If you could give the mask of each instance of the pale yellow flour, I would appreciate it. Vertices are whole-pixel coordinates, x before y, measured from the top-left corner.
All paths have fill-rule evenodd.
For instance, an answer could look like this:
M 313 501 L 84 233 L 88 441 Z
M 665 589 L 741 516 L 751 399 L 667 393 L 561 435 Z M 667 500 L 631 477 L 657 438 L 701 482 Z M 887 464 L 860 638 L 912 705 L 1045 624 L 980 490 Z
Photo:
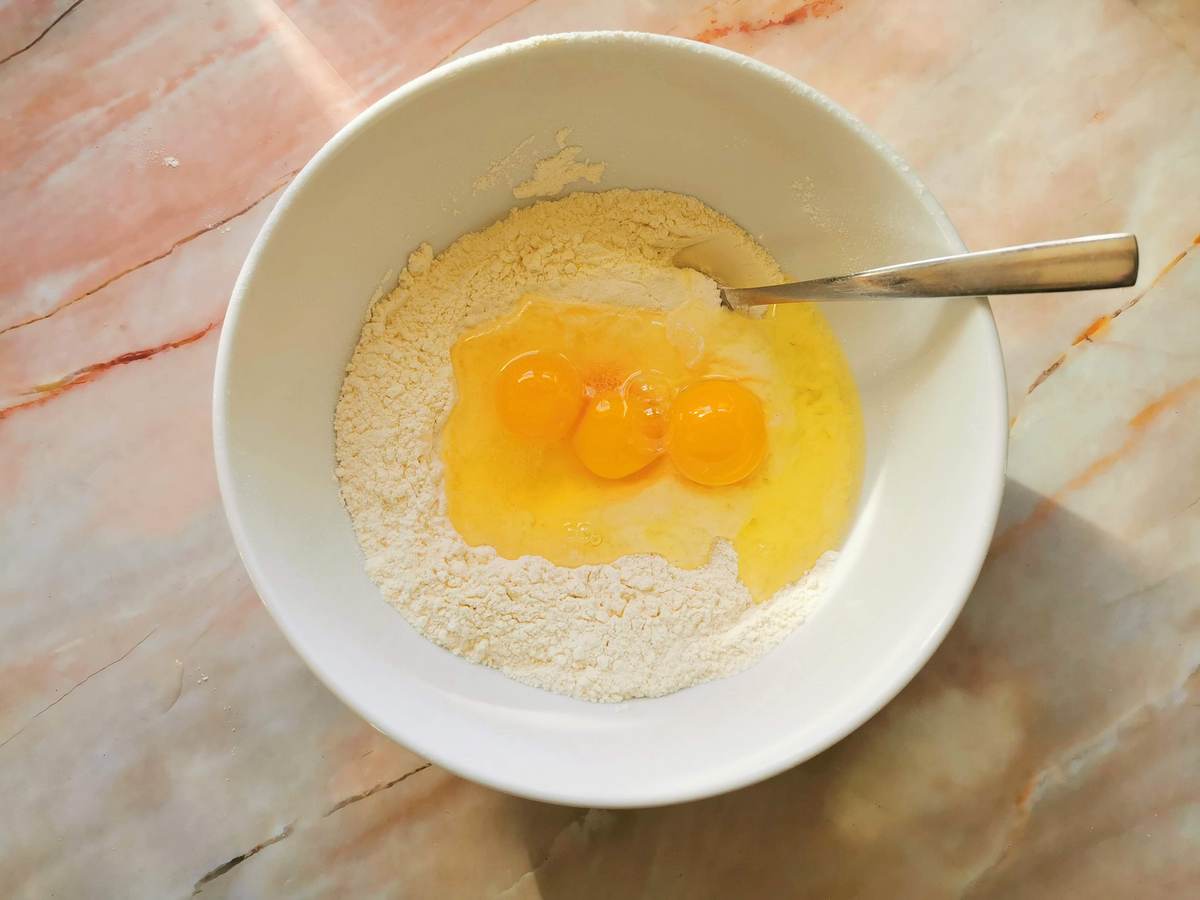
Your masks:
M 519 209 L 482 231 L 465 235 L 435 256 L 427 243 L 412 254 L 394 292 L 373 304 L 346 374 L 335 416 L 337 476 L 371 575 L 385 596 L 423 635 L 465 658 L 494 667 L 527 684 L 591 700 L 608 701 L 663 694 L 740 670 L 780 643 L 823 593 L 835 554 L 827 554 L 804 580 L 756 606 L 737 577 L 737 559 L 728 543 L 716 542 L 708 565 L 684 571 L 653 555 L 628 556 L 608 565 L 563 568 L 535 556 L 507 561 L 487 547 L 467 547 L 446 516 L 437 436 L 455 397 L 448 350 L 463 328 L 505 313 L 521 294 L 532 291 L 553 297 L 669 308 L 692 296 L 718 302 L 715 284 L 703 275 L 671 265 L 676 251 L 716 234 L 728 235 L 765 281 L 781 277 L 777 265 L 736 224 L 690 197 L 665 192 L 616 190 L 580 194 Z

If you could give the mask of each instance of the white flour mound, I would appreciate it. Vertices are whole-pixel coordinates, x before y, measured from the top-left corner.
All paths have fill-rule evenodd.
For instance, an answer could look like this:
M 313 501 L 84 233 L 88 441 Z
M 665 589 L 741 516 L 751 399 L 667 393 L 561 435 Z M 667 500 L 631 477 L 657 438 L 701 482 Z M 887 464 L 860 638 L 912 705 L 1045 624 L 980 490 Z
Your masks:
M 681 570 L 655 555 L 626 556 L 611 564 L 566 568 L 534 556 L 505 560 L 489 547 L 468 547 L 447 518 L 438 440 L 441 426 L 455 399 L 449 349 L 463 328 L 505 313 L 523 293 L 670 308 L 690 295 L 718 299 L 714 283 L 698 273 L 671 265 L 676 250 L 715 234 L 729 235 L 769 279 L 780 277 L 774 261 L 731 221 L 690 197 L 658 191 L 615 191 L 579 194 L 518 209 L 486 229 L 463 236 L 435 257 L 428 243 L 413 252 L 394 292 L 374 304 L 349 364 L 335 415 L 337 476 L 371 576 L 386 597 L 423 636 L 472 661 L 489 665 L 524 683 L 596 702 L 658 696 L 744 669 L 787 636 L 823 594 L 835 554 L 826 554 L 803 580 L 757 605 L 737 577 L 737 557 L 729 543 L 717 540 L 708 564 L 698 570 Z

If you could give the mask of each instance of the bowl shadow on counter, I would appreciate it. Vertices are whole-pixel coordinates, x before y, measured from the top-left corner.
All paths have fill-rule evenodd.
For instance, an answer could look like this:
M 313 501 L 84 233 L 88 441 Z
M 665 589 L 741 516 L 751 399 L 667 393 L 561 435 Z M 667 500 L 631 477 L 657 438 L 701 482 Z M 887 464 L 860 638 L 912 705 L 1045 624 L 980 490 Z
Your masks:
M 963 614 L 932 659 L 901 694 L 864 726 L 815 759 L 766 781 L 724 796 L 670 807 L 619 811 L 583 810 L 547 844 L 545 824 L 547 805 L 514 801 L 512 826 L 526 833 L 530 868 L 541 898 L 797 896 L 809 897 L 955 895 L 997 861 L 1057 759 L 1101 732 L 1127 709 L 1130 693 L 1139 695 L 1151 646 L 1134 646 L 1140 632 L 1130 628 L 1132 614 L 1151 587 L 1150 576 L 1115 539 L 1034 491 L 1009 479 L 992 548 Z

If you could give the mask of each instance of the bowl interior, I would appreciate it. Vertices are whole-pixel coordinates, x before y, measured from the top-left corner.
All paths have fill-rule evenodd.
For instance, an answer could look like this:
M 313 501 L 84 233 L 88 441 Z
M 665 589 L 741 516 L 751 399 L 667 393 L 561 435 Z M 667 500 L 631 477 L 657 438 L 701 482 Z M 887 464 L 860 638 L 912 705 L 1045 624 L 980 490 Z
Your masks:
M 255 586 L 295 647 L 336 694 L 384 732 L 455 772 L 514 793 L 585 806 L 647 805 L 708 795 L 760 779 L 820 751 L 855 727 L 895 694 L 927 658 L 953 621 L 978 571 L 995 519 L 1002 480 L 1006 425 L 1002 365 L 991 315 L 982 300 L 827 306 L 859 381 L 868 429 L 868 469 L 861 506 L 826 603 L 776 651 L 745 673 L 666 697 L 611 705 L 590 704 L 528 688 L 446 652 L 416 634 L 369 581 L 334 478 L 332 417 L 342 375 L 373 292 L 390 286 L 407 253 L 424 239 L 440 250 L 462 233 L 486 225 L 515 204 L 506 183 L 475 192 L 472 181 L 528 137 L 547 156 L 559 128 L 608 169 L 597 188 L 660 188 L 694 195 L 746 226 L 798 278 L 958 250 L 962 246 L 936 206 L 902 166 L 844 113 L 792 79 L 740 56 L 689 42 L 635 35 L 595 34 L 538 39 L 480 54 L 429 75 L 391 95 L 340 133 L 295 180 L 261 235 L 238 282 L 219 354 L 214 417 L 218 469 L 231 524 Z

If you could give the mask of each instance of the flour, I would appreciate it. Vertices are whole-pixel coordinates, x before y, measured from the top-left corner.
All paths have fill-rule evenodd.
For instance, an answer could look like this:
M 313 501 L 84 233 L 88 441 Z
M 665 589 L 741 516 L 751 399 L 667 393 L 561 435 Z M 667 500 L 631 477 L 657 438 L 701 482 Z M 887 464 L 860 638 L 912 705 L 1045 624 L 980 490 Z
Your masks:
M 601 179 L 606 167 L 605 163 L 579 162 L 578 158 L 584 149 L 579 146 L 568 146 L 567 142 L 571 132 L 571 128 L 561 128 L 553 136 L 559 150 L 552 155 L 534 160 L 532 176 L 514 185 L 514 174 L 519 168 L 527 167 L 535 150 L 531 149 L 537 137 L 530 135 L 503 157 L 491 163 L 485 172 L 472 181 L 472 190 L 477 193 L 491 189 L 503 178 L 512 186 L 512 195 L 518 199 L 555 196 L 572 183 L 583 181 L 595 184 Z
M 577 181 L 586 181 L 593 184 L 599 182 L 606 168 L 604 163 L 578 162 L 577 158 L 582 151 L 581 146 L 564 146 L 555 155 L 536 161 L 532 178 L 516 185 L 511 192 L 516 199 L 556 196 L 568 185 Z M 567 129 L 562 129 L 555 137 L 560 144 L 564 143 L 569 133 Z
M 522 163 L 526 154 L 535 140 L 535 136 L 530 135 L 521 142 L 502 158 L 493 162 L 484 173 L 475 179 L 472 186 L 475 192 L 487 190 L 494 186 L 500 178 L 504 177 Z
M 559 567 L 540 557 L 502 559 L 491 548 L 466 546 L 447 517 L 437 436 L 455 398 L 448 351 L 462 329 L 505 313 L 522 294 L 533 291 L 552 297 L 668 308 L 697 295 L 718 303 L 715 283 L 696 272 L 671 265 L 677 250 L 720 233 L 736 243 L 766 281 L 781 277 L 777 265 L 741 229 L 693 198 L 657 191 L 582 193 L 516 210 L 484 230 L 463 236 L 436 256 L 426 243 L 413 252 L 394 292 L 373 305 L 347 370 L 335 416 L 337 475 L 370 575 L 386 597 L 421 634 L 469 660 L 492 666 L 521 682 L 588 700 L 609 701 L 662 695 L 745 668 L 790 634 L 825 591 L 835 554 L 826 554 L 803 580 L 757 605 L 737 578 L 737 555 L 726 541 L 716 541 L 708 564 L 697 570 L 681 570 L 655 555 L 626 556 L 609 565 Z

